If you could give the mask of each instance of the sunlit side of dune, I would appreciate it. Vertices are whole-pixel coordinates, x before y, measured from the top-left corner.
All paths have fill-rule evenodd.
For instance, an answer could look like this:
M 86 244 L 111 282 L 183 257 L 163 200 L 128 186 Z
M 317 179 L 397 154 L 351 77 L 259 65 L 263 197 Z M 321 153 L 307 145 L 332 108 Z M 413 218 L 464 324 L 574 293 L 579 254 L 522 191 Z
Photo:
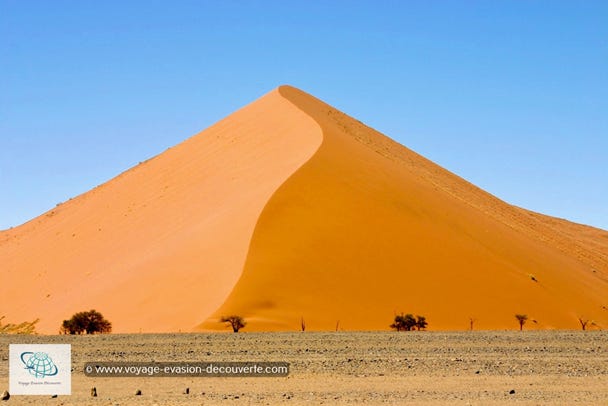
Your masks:
M 56 334 L 62 321 L 78 311 L 96 309 L 112 322 L 116 332 L 140 332 L 190 331 L 197 322 L 211 314 L 225 299 L 240 276 L 256 221 L 270 196 L 291 174 L 314 153 L 321 141 L 321 132 L 315 121 L 287 101 L 276 90 L 179 145 L 23 225 L 0 233 L 1 315 L 14 322 L 40 318 L 39 332 Z
M 468 329 L 472 319 L 475 329 L 517 329 L 516 312 L 530 316 L 526 328 L 580 328 L 578 319 L 593 320 L 600 327 L 608 328 L 608 232 L 539 214 L 507 204 L 368 127 L 307 94 L 289 86 L 282 86 L 199 134 L 86 193 L 21 226 L 0 233 L 0 295 L 6 322 L 18 322 L 40 318 L 39 332 L 56 334 L 62 321 L 78 311 L 96 309 L 113 322 L 115 332 L 160 332 L 226 330 L 219 317 L 237 314 L 247 319 L 246 331 L 299 330 L 303 321 L 307 330 L 386 330 L 397 312 L 426 315 L 430 329 Z

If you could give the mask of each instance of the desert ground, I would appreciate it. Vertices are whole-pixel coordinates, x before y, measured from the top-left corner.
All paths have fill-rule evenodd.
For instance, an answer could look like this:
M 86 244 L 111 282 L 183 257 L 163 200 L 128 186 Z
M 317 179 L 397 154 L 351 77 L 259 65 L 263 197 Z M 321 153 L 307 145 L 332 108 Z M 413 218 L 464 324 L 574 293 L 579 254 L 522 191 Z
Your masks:
M 472 405 L 535 404 L 608 404 L 608 333 L 604 331 L 546 331 L 388 332 L 304 332 L 282 333 L 144 334 L 81 336 L 0 336 L 0 389 L 8 388 L 8 343 L 72 343 L 72 396 L 13 397 L 4 404 L 91 405 L 210 405 L 228 402 L 232 404 L 415 404 L 419 405 L 452 404 Z M 103 361 L 288 361 L 291 365 L 290 376 L 281 378 L 89 378 L 83 374 L 84 362 Z M 98 398 L 90 398 L 90 387 L 97 387 Z M 137 389 L 142 391 L 141 396 L 134 396 Z

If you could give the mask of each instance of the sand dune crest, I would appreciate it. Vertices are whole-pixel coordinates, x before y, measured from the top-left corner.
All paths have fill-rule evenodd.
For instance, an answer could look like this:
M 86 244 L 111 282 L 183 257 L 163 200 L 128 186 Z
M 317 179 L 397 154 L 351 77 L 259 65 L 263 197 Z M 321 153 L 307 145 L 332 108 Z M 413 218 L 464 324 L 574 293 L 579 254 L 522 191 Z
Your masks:
M 298 89 L 282 86 L 195 136 L 94 189 L 17 228 L 0 233 L 0 276 L 12 283 L 0 285 L 2 312 L 10 322 L 41 318 L 40 332 L 55 334 L 62 320 L 77 311 L 95 308 L 113 322 L 116 332 L 160 332 L 226 329 L 218 320 L 222 315 L 239 314 L 248 320 L 247 330 L 298 330 L 303 317 L 308 330 L 356 330 L 387 329 L 394 314 L 403 311 L 426 315 L 432 329 L 466 329 L 472 317 L 479 329 L 516 328 L 514 313 L 528 313 L 531 328 L 578 328 L 578 317 L 594 320 L 599 326 L 608 326 L 608 232 L 537 214 L 507 204 L 381 134 Z
M 321 141 L 320 129 L 314 121 L 286 100 L 276 90 L 179 145 L 25 224 L 0 234 L 0 260 L 2 277 L 12 283 L 0 285 L 2 312 L 10 320 L 26 320 L 41 317 L 40 330 L 46 333 L 56 333 L 62 320 L 81 310 L 95 308 L 114 323 L 114 332 L 148 332 L 189 331 L 223 302 L 240 276 L 255 223 L 266 202 L 281 183 L 315 152 Z

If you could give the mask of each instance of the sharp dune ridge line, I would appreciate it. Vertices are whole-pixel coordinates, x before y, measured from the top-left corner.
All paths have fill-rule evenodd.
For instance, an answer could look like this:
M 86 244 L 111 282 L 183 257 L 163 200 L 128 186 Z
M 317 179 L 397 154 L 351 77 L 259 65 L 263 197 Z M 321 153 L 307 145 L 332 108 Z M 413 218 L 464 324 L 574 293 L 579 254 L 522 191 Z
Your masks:
M 113 322 L 115 332 L 165 332 L 227 329 L 219 320 L 222 315 L 241 314 L 248 321 L 246 331 L 298 330 L 303 318 L 308 330 L 386 330 L 396 312 L 409 312 L 426 315 L 432 329 L 466 329 L 473 317 L 476 329 L 516 329 L 515 313 L 526 313 L 530 318 L 526 328 L 561 329 L 579 328 L 578 317 L 593 320 L 601 327 L 608 327 L 608 235 L 606 231 L 538 214 L 507 204 L 332 107 L 293 87 L 282 86 L 181 144 L 21 226 L 0 233 L 0 273 L 6 283 L 0 285 L 1 310 L 9 322 L 40 318 L 40 332 L 56 333 L 62 320 L 79 310 L 97 309 Z
M 288 102 L 275 90 L 197 135 L 94 189 L 19 227 L 0 234 L 0 261 L 3 279 L 11 282 L 1 285 L 2 312 L 9 321 L 41 318 L 39 331 L 56 334 L 62 321 L 78 310 L 94 308 L 100 311 L 111 321 L 115 332 L 159 332 L 188 331 L 221 305 L 240 276 L 255 223 L 266 202 L 281 183 L 314 153 L 321 141 L 321 131 L 316 122 Z
M 466 329 L 472 317 L 476 328 L 499 329 L 516 327 L 514 313 L 527 313 L 530 317 L 529 328 L 578 328 L 578 316 L 606 324 L 608 313 L 603 307 L 608 299 L 608 232 L 536 214 L 509 205 L 331 107 L 294 88 L 282 87 L 279 92 L 316 120 L 323 130 L 323 143 L 312 158 L 290 177 L 275 193 L 264 209 L 254 232 L 243 274 L 226 302 L 199 328 L 206 329 L 223 328 L 217 322 L 221 315 L 240 314 L 250 321 L 249 330 L 298 330 L 301 318 L 305 320 L 307 329 L 332 330 L 337 328 L 357 330 L 386 329 L 393 315 L 402 311 L 424 314 L 435 329 Z

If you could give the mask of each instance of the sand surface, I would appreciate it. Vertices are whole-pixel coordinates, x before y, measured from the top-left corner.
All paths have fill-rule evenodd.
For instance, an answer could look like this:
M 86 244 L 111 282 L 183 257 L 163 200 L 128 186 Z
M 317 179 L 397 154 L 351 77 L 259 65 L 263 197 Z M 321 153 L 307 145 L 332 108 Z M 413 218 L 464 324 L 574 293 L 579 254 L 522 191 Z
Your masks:
M 608 326 L 608 232 L 524 211 L 501 201 L 350 117 L 294 88 L 282 87 L 280 93 L 316 120 L 323 130 L 323 142 L 317 152 L 277 190 L 265 207 L 254 232 L 243 274 L 225 303 L 203 327 L 211 329 L 222 328 L 216 319 L 227 314 L 242 314 L 250 321 L 250 330 L 296 330 L 303 317 L 309 330 L 334 330 L 337 323 L 343 329 L 387 329 L 386 317 L 403 311 L 425 315 L 430 321 L 430 329 L 465 329 L 472 317 L 481 329 L 510 329 L 515 313 L 527 314 L 537 328 L 579 328 L 578 317 L 593 320 L 600 326 Z
M 113 323 L 114 332 L 170 332 L 226 329 L 218 320 L 223 315 L 238 314 L 247 318 L 247 331 L 295 331 L 303 318 L 309 330 L 386 330 L 394 313 L 409 312 L 426 316 L 431 330 L 465 329 L 473 317 L 478 329 L 511 329 L 517 312 L 529 315 L 531 329 L 579 329 L 579 318 L 595 322 L 597 328 L 608 328 L 608 232 L 537 214 L 507 204 L 336 109 L 293 87 L 282 86 L 191 138 L 94 189 L 63 204 L 24 225 L 0 233 L 0 293 L 4 322 L 15 323 L 40 318 L 38 332 L 56 334 L 62 322 L 76 312 L 96 308 Z
M 111 320 L 115 331 L 126 332 L 155 331 L 189 331 L 220 306 L 240 276 L 256 221 L 266 202 L 281 183 L 314 153 L 321 141 L 321 132 L 315 122 L 274 91 L 192 138 L 89 192 L 65 203 L 20 227 L 0 233 L 0 276 L 11 283 L 0 285 L 3 306 L 0 315 L 6 315 L 6 322 L 18 322 L 40 318 L 39 332 L 57 334 L 62 321 L 78 311 L 95 308 Z
M 12 397 L 6 404 L 89 405 L 210 405 L 228 402 L 232 404 L 408 404 L 511 405 L 563 404 L 599 405 L 608 403 L 608 332 L 511 331 L 507 332 L 426 332 L 405 333 L 385 332 L 192 334 L 156 335 L 114 335 L 87 337 L 28 337 L 0 336 L 0 389 L 8 388 L 7 367 L 8 343 L 45 342 L 73 344 L 73 396 Z M 88 378 L 82 373 L 84 362 L 101 361 L 288 361 L 291 365 L 291 374 L 286 378 Z M 92 399 L 89 395 L 92 386 L 97 388 L 99 397 Z M 185 388 L 190 388 L 190 395 L 183 394 Z M 133 395 L 139 388 L 143 396 Z

